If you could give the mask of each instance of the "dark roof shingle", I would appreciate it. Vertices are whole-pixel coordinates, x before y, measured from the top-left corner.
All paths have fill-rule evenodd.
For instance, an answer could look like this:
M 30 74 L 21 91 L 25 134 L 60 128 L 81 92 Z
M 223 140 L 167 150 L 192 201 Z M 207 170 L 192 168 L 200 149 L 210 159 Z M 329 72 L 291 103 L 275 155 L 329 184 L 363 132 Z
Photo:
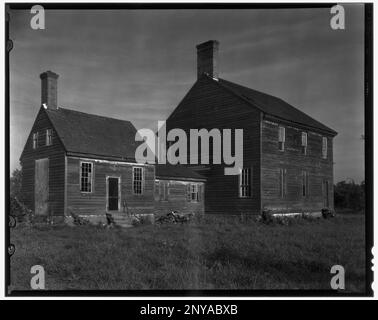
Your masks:
M 218 81 L 211 79 L 222 87 L 230 91 L 259 109 L 263 112 L 272 116 L 295 123 L 300 124 L 327 132 L 332 135 L 336 135 L 337 132 L 316 120 L 279 98 L 236 84 L 226 80 L 220 79 Z
M 182 178 L 187 178 L 193 180 L 206 180 L 206 177 L 196 172 L 190 168 L 186 166 L 183 165 L 159 164 L 157 165 L 156 166 L 156 177 L 165 178 L 171 178 L 174 180 L 176 177 L 179 181 Z
M 45 110 L 67 152 L 94 155 L 118 158 L 125 160 L 135 161 L 135 151 L 140 142 L 135 141 L 136 128 L 128 121 L 89 114 L 64 108 L 60 108 L 56 110 L 50 109 Z

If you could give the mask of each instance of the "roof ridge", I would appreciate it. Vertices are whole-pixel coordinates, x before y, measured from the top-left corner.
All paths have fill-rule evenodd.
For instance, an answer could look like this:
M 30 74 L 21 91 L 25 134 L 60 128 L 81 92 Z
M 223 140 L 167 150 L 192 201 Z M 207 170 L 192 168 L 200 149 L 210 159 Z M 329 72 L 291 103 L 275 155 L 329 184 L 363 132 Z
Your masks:
M 64 107 L 60 107 L 56 110 L 48 109 L 45 110 L 52 111 L 59 111 L 59 109 L 62 109 L 66 111 L 78 113 L 85 115 L 94 117 L 98 117 L 106 119 L 114 120 L 123 122 L 127 122 L 131 124 L 133 123 L 129 120 L 125 120 L 112 117 L 105 116 L 91 113 L 75 110 Z

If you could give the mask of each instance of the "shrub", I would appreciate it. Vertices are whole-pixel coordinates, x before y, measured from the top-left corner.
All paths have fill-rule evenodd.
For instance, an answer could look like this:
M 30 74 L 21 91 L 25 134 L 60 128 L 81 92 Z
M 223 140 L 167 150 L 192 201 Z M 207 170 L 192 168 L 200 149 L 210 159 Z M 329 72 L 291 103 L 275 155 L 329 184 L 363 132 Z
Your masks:
M 325 219 L 334 217 L 335 215 L 334 211 L 331 210 L 327 208 L 323 208 L 322 211 L 322 217 L 325 218 Z
M 262 220 L 262 222 L 267 223 L 272 223 L 274 221 L 274 217 L 272 211 L 264 209 L 262 212 L 261 216 Z
M 334 203 L 336 208 L 341 209 L 349 209 L 353 211 L 363 211 L 365 208 L 365 183 L 357 184 L 353 181 L 348 182 L 342 181 L 337 183 L 334 187 Z

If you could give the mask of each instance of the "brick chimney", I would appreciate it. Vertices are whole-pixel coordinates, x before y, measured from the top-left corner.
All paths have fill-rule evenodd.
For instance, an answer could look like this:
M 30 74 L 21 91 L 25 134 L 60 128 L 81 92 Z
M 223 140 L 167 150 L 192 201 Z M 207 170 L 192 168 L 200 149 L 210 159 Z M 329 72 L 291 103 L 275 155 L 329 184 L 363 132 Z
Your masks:
M 57 109 L 57 80 L 59 76 L 59 75 L 51 71 L 46 71 L 40 75 L 41 83 L 41 104 L 46 104 L 48 108 L 53 109 Z
M 215 40 L 210 40 L 200 44 L 196 46 L 197 50 L 197 78 L 199 78 L 202 74 L 206 74 L 214 79 L 218 79 L 218 56 L 219 42 Z

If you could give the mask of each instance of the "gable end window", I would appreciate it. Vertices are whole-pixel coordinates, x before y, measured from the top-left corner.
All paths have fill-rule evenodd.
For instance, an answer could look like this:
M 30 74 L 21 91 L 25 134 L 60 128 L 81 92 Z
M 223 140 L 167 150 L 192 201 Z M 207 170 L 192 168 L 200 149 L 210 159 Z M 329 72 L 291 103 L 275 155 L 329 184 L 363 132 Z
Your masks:
M 33 143 L 33 149 L 36 149 L 38 146 L 38 132 L 34 133 L 33 134 L 33 141 L 32 139 Z
M 278 146 L 280 151 L 284 151 L 285 145 L 285 127 L 279 126 L 279 131 L 278 142 Z
M 48 146 L 52 145 L 52 129 L 47 129 L 46 132 L 46 146 Z
M 81 162 L 80 175 L 80 191 L 83 192 L 90 193 L 92 192 L 93 178 L 93 163 L 89 162 Z
M 133 194 L 140 195 L 144 194 L 143 193 L 144 185 L 144 171 L 142 167 L 133 167 Z
M 252 168 L 243 168 L 239 176 L 239 197 L 243 198 L 247 198 L 252 196 Z
M 328 140 L 327 137 L 323 137 L 322 140 L 322 157 L 323 159 L 327 159 L 328 144 Z
M 306 132 L 302 132 L 301 141 L 301 150 L 303 155 L 306 155 L 307 153 L 307 142 L 308 134 Z

